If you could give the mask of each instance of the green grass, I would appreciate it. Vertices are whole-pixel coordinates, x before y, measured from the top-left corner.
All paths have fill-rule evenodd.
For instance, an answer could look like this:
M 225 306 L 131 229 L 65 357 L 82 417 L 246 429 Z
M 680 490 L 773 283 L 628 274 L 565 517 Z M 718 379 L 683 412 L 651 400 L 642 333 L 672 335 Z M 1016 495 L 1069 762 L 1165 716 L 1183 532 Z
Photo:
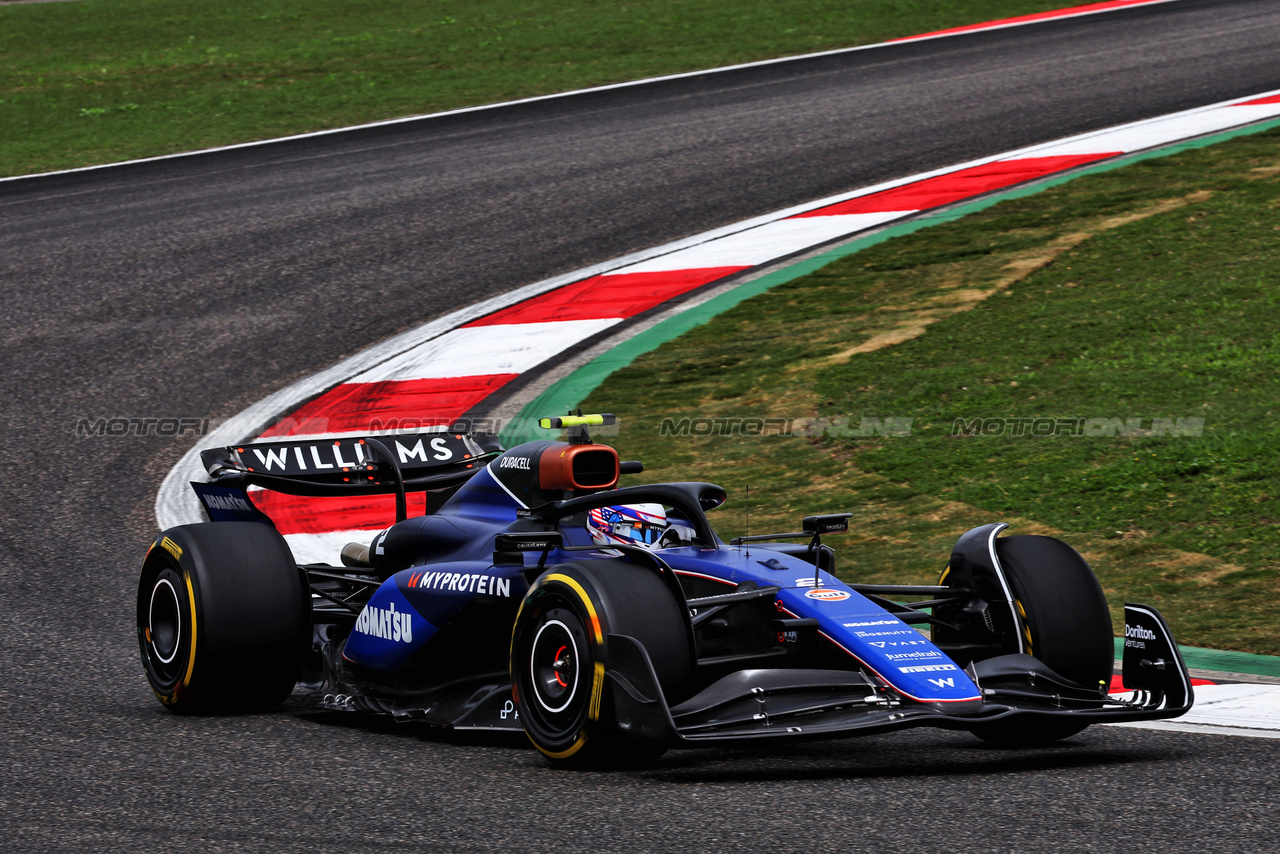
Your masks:
M 766 0 L 746 5 L 726 0 L 641 0 L 625 3 L 490 0 L 469 5 L 449 0 L 224 0 L 218 3 L 165 0 L 81 0 L 77 2 L 0 6 L 0 177 L 183 151 L 556 92 L 659 75 L 860 44 L 1065 5 L 1057 0 Z
M 721 481 L 737 498 L 716 521 L 729 534 L 744 529 L 743 491 L 751 485 L 751 530 L 792 529 L 802 513 L 854 510 L 859 528 L 842 542 L 842 572 L 862 580 L 930 579 L 941 567 L 956 535 L 970 525 L 1003 519 L 1020 532 L 1056 532 L 1089 556 L 1115 607 L 1128 598 L 1163 608 L 1184 644 L 1274 654 L 1280 652 L 1280 604 L 1274 594 L 1280 562 L 1280 325 L 1280 131 L 1275 130 L 1087 177 L 871 247 L 751 299 L 609 377 L 583 407 L 621 413 L 625 427 L 617 443 L 624 456 L 641 458 L 656 477 Z M 664 417 L 739 416 L 911 418 L 909 437 L 770 437 L 662 438 L 656 429 Z M 1200 435 L 957 436 L 954 426 L 977 418 L 1120 419 L 1204 419 Z M 899 342 L 870 352 L 847 352 L 872 339 Z

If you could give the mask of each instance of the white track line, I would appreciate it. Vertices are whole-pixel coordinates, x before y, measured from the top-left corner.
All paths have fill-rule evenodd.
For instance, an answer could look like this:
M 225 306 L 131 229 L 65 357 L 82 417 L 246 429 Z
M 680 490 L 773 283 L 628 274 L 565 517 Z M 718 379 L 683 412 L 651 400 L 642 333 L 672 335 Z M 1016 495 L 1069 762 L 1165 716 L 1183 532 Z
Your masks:
M 1061 14 L 1026 20 L 995 21 L 969 29 L 959 29 L 908 37 L 891 41 L 694 71 L 586 88 L 510 101 L 405 117 L 357 125 L 179 153 L 0 179 L 0 183 L 102 170 L 137 164 L 157 162 L 258 147 L 443 118 L 516 106 L 690 78 L 884 48 L 907 43 L 963 36 L 975 33 L 1025 26 L 1173 2 L 1178 0 L 1142 0 L 1134 3 L 1079 11 L 1077 7 L 1060 10 Z M 56 0 L 25 0 L 25 2 L 52 2 Z

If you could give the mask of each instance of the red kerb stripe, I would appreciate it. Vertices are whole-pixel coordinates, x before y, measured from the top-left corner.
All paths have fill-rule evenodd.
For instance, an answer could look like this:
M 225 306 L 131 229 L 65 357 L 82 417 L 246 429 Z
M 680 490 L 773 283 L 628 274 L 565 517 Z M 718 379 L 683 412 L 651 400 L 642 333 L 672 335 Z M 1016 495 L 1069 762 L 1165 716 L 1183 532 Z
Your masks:
M 1264 105 L 1280 103 L 1280 94 L 1278 94 L 1232 105 L 1233 106 Z
M 906 41 L 933 36 L 981 30 L 1004 25 L 1037 21 L 1129 6 L 1149 4 L 1157 0 L 1109 0 L 1109 2 L 1101 2 L 1045 12 L 985 22 L 895 39 L 890 41 Z
M 305 404 L 262 433 L 262 438 L 330 433 L 406 430 L 451 423 L 518 375 L 513 374 L 490 375 L 341 384 Z
M 1122 152 L 1027 158 L 992 162 L 927 179 L 801 214 L 796 218 L 896 211 L 923 210 L 951 203 L 1117 155 Z
M 1112 694 L 1125 693 L 1128 689 L 1124 688 L 1122 674 L 1113 674 L 1108 692 Z M 1211 680 L 1192 677 L 1191 682 L 1192 686 L 1209 685 L 1217 684 Z
M 395 523 L 395 495 L 379 495 L 356 497 L 309 497 L 293 496 L 268 490 L 250 492 L 252 502 L 272 519 L 282 534 L 314 534 L 327 533 L 337 530 L 381 530 Z M 410 493 L 406 495 L 408 516 L 419 516 L 425 514 L 425 493 Z
M 733 266 L 662 272 L 611 274 L 592 277 L 527 300 L 467 324 L 471 327 L 512 324 L 630 317 L 703 285 L 742 270 L 746 266 Z

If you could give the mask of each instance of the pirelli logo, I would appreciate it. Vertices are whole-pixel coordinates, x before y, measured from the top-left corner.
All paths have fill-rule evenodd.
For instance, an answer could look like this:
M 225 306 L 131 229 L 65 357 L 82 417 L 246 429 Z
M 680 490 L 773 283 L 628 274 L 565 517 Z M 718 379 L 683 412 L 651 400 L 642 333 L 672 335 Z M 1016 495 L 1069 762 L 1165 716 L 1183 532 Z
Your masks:
M 172 556 L 176 560 L 181 560 L 183 552 L 182 548 L 178 545 L 170 538 L 166 536 L 160 541 L 159 545 Z

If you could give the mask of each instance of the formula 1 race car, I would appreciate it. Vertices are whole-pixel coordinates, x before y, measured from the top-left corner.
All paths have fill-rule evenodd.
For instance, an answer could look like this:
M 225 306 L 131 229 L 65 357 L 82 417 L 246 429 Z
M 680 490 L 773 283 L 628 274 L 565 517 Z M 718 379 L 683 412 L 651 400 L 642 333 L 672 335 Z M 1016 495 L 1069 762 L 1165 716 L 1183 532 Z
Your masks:
M 997 745 L 1035 745 L 1067 737 L 1094 723 L 1172 718 L 1187 712 L 1194 699 L 1188 675 L 1165 619 L 1148 605 L 1125 605 L 1123 694 L 1109 695 L 1114 656 L 1111 619 L 1101 587 L 1084 559 L 1062 541 L 1042 536 L 1000 536 L 1006 524 L 988 524 L 961 535 L 936 585 L 849 584 L 835 576 L 835 552 L 822 538 L 848 530 L 850 513 L 804 517 L 800 531 L 720 540 L 706 517 L 727 495 L 709 482 L 618 486 L 620 475 L 643 471 L 586 433 L 613 416 L 576 416 L 542 421 L 544 427 L 568 429 L 568 441 L 533 441 L 504 451 L 494 436 L 456 431 L 262 442 L 202 452 L 212 482 L 192 484 L 212 521 L 162 531 L 145 557 L 137 598 L 138 637 L 146 675 L 156 695 L 171 711 L 196 713 L 269 708 L 291 696 L 335 710 L 361 711 L 456 728 L 524 730 L 535 746 L 555 764 L 603 766 L 650 761 L 669 748 L 841 737 L 919 726 L 966 730 Z M 341 565 L 297 565 L 284 538 L 253 504 L 251 486 L 306 496 L 396 495 L 397 521 L 365 543 L 343 548 Z M 407 518 L 406 491 L 427 493 L 427 513 Z

